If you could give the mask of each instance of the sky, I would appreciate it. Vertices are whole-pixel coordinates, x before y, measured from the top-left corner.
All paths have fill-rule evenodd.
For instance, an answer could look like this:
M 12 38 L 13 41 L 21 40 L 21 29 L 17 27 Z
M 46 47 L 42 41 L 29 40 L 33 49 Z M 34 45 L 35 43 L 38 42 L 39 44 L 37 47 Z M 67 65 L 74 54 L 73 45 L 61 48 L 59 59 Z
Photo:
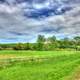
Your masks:
M 24 42 L 35 42 L 37 35 L 42 34 L 40 35 L 45 35 L 46 37 L 54 35 L 59 38 L 68 37 L 77 36 L 75 35 L 80 35 L 80 0 L 0 0 L 0 41 L 1 43 Z

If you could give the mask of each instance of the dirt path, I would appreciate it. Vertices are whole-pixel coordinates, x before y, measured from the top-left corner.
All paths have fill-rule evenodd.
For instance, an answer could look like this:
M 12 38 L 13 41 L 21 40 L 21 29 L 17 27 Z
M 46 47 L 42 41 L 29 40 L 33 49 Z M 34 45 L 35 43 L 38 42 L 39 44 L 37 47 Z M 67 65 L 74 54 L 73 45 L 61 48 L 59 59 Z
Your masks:
M 80 80 L 80 68 L 79 66 L 75 72 L 74 71 L 72 75 L 65 78 L 64 80 Z
M 80 67 L 79 70 L 77 70 L 73 76 L 72 80 L 80 80 Z
M 80 72 L 76 74 L 75 79 L 76 80 L 80 80 Z
M 17 56 L 15 55 L 9 54 L 7 55 L 0 55 L 0 59 L 3 59 L 14 58 Z
M 21 61 L 28 61 L 33 62 L 31 61 L 41 62 L 49 59 L 50 58 L 42 57 L 38 57 L 26 56 L 18 56 L 20 55 L 16 56 L 18 55 L 9 54 L 7 55 L 0 55 L 0 64 L 3 64 L 5 61 L 5 63 L 8 62 Z

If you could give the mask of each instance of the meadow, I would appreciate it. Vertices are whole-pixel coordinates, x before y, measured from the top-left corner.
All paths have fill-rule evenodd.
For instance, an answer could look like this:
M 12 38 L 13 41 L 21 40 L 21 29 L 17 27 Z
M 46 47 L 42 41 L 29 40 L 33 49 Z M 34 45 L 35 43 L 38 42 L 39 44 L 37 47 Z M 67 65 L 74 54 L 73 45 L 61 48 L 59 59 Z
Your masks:
M 68 80 L 70 79 L 66 77 L 72 76 L 73 73 L 74 75 L 74 73 L 78 68 L 80 65 L 80 52 L 78 51 L 23 51 L 3 50 L 4 51 L 0 51 L 0 80 Z M 72 80 L 74 80 L 73 78 Z

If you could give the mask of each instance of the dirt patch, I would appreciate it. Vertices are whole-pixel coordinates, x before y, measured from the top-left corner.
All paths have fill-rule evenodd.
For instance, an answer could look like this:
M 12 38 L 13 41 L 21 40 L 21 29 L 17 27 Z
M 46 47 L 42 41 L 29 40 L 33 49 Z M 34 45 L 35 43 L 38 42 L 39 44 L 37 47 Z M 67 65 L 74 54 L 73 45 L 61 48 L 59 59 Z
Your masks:
M 80 80 L 80 67 L 79 70 L 77 70 L 73 76 L 73 80 Z
M 9 54 L 7 55 L 0 55 L 0 59 L 3 59 L 14 58 L 17 56 L 15 55 Z
M 78 67 L 77 70 L 74 71 L 72 75 L 65 78 L 64 80 L 80 80 L 80 67 Z
M 48 60 L 48 58 L 42 57 L 38 57 L 26 56 L 18 56 L 10 54 L 6 55 L 0 55 L 0 63 L 3 62 L 9 61 L 7 62 L 12 61 L 10 62 L 17 61 L 30 61 L 33 62 L 31 61 L 41 62 L 47 60 Z

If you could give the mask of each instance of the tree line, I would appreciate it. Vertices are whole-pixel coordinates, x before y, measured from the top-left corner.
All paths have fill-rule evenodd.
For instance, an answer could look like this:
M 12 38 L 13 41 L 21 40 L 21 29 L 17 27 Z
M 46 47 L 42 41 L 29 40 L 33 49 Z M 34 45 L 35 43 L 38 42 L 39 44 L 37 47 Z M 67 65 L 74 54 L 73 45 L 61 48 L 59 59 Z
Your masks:
M 0 44 L 0 50 L 41 50 L 39 51 L 47 50 L 45 51 L 54 50 L 80 50 L 80 36 L 76 36 L 71 39 L 72 38 L 68 38 L 66 37 L 62 39 L 57 39 L 56 36 L 52 36 L 47 38 L 46 39 L 44 35 L 38 35 L 37 39 L 35 43 L 18 43 L 12 44 L 14 43 L 10 44 Z

